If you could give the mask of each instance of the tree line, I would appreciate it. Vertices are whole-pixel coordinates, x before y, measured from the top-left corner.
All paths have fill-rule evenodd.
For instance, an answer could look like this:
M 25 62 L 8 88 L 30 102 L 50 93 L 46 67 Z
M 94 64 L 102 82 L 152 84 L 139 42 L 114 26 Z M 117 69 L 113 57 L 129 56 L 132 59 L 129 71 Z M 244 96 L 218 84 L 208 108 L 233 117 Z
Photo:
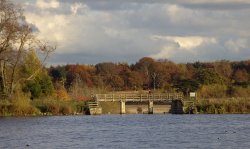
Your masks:
M 183 92 L 184 95 L 188 95 L 191 92 L 198 92 L 201 97 L 215 97 L 219 98 L 224 97 L 246 97 L 250 95 L 250 60 L 236 62 L 224 60 L 212 62 L 198 62 L 182 64 L 177 64 L 168 60 L 156 60 L 149 57 L 144 57 L 134 64 L 105 62 L 94 65 L 76 64 L 70 64 L 59 66 L 51 66 L 48 70 L 49 74 L 52 78 L 53 84 L 58 87 L 64 88 L 69 92 L 81 88 L 88 88 L 91 92 L 91 88 L 100 88 L 106 91 L 121 91 L 128 90 L 126 91 L 137 90 L 155 90 L 163 92 Z

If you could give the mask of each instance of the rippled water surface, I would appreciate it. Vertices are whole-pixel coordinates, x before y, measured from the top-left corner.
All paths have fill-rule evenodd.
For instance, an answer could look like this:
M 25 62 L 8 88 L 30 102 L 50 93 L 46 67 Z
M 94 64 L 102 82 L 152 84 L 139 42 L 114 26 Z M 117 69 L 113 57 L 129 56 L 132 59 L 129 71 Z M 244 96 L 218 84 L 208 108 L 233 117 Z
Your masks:
M 113 115 L 91 116 L 58 116 L 47 117 L 5 118 L 0 118 L 0 148 L 7 148 L 11 149 L 16 148 L 20 149 L 24 148 L 45 149 L 52 149 L 56 148 L 60 149 L 67 148 L 84 148 L 119 149 L 160 148 L 164 149 L 169 148 L 219 148 L 224 149 L 228 148 L 237 149 L 250 149 L 250 115 L 171 115 L 166 115 Z

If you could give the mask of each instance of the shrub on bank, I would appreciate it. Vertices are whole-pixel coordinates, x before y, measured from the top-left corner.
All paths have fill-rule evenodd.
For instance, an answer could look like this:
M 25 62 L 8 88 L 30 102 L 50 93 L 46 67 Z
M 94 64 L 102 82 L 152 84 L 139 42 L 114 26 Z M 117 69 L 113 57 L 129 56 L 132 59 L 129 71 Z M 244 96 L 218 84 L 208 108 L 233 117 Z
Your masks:
M 250 99 L 248 98 L 230 98 L 226 99 L 205 99 L 199 100 L 195 103 L 195 107 L 198 113 L 215 114 L 235 114 L 246 113 L 250 113 Z
M 86 105 L 87 104 L 83 101 L 79 101 L 73 100 L 67 101 L 51 99 L 37 99 L 33 101 L 32 102 L 33 106 L 34 106 L 40 110 L 42 114 L 57 115 L 66 115 L 79 114 L 83 114 L 85 113 L 84 108 Z
M 11 104 L 9 112 L 13 114 L 12 115 L 18 116 L 35 115 L 39 114 L 39 113 L 38 109 L 37 109 L 31 105 L 30 104 L 29 100 L 27 99 L 19 99 L 16 101 L 12 103 L 14 104 Z
M 235 97 L 250 97 L 250 87 L 246 87 L 236 86 L 232 86 L 234 87 L 230 87 L 229 92 L 230 96 Z
M 66 115 L 81 114 L 85 114 L 86 112 L 86 105 L 85 101 L 72 100 L 70 101 L 63 101 L 52 99 L 36 99 L 32 101 L 27 98 L 22 97 L 24 98 L 17 98 L 10 100 L 0 100 L 0 116 L 24 116 L 45 115 Z
M 199 97 L 202 98 L 223 98 L 227 96 L 227 86 L 219 84 L 213 84 L 211 85 L 203 85 L 198 92 Z
M 10 115 L 10 112 L 9 111 L 11 103 L 10 104 L 9 100 L 0 100 L 0 116 L 6 116 Z
M 10 100 L 1 100 L 0 103 L 0 116 L 23 116 L 38 115 L 40 113 L 38 109 L 37 109 L 33 106 L 30 104 L 30 100 L 24 96 L 23 95 L 19 95 L 14 98 Z

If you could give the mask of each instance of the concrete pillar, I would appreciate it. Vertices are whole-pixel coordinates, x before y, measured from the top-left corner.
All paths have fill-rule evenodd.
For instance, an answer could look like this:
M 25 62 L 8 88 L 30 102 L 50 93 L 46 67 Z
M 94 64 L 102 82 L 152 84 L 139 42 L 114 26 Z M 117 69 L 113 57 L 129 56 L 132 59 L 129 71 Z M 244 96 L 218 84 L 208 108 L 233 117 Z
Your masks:
M 126 114 L 126 110 L 125 101 L 120 101 L 121 104 L 120 109 L 120 114 Z
M 149 101 L 148 106 L 148 114 L 153 114 L 153 101 Z

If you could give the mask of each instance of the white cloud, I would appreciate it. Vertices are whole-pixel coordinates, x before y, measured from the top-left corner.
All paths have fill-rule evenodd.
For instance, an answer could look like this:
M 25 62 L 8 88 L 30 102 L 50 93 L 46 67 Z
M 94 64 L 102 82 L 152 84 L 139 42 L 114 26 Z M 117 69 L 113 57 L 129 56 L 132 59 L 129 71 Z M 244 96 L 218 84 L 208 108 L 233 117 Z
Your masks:
M 170 2 L 180 4 L 250 4 L 250 1 L 248 0 L 169 0 Z
M 159 53 L 150 55 L 150 57 L 157 59 L 167 59 L 171 58 L 177 53 L 178 47 L 173 45 L 166 45 L 165 47 L 164 45 Z
M 212 0 L 214 1 L 208 0 L 182 0 L 189 3 L 199 3 L 197 4 L 202 3 L 216 3 L 214 4 L 221 3 L 244 3 L 249 4 L 250 2 L 249 0 Z
M 217 40 L 216 39 L 211 37 L 193 36 L 163 36 L 155 35 L 151 37 L 152 40 L 157 41 L 163 41 L 163 45 L 164 46 L 160 47 L 160 51 L 156 52 L 155 53 L 150 55 L 152 57 L 156 59 L 175 59 L 182 62 L 185 61 L 189 61 L 196 57 L 197 58 L 201 56 L 203 51 L 204 47 L 215 45 L 217 44 Z M 208 53 L 210 52 L 208 51 L 207 51 Z M 165 45 L 164 43 L 165 40 Z
M 37 0 L 36 2 L 36 6 L 42 9 L 57 8 L 61 5 L 60 4 L 57 0 Z
M 227 59 L 236 58 L 241 58 L 247 51 L 241 49 L 247 49 L 250 45 L 250 29 L 248 16 L 250 9 L 245 9 L 250 1 L 238 0 L 170 0 L 169 1 L 161 0 L 154 1 L 148 0 L 141 2 L 134 0 L 123 1 L 123 0 L 98 2 L 90 0 L 85 1 L 55 0 L 38 0 L 34 1 L 22 0 L 14 0 L 25 2 L 25 16 L 29 22 L 36 25 L 40 32 L 39 37 L 54 42 L 59 43 L 55 55 L 59 55 L 54 63 L 60 60 L 60 56 L 65 54 L 61 61 L 74 62 L 72 63 L 89 61 L 94 62 L 104 60 L 110 61 L 119 60 L 134 62 L 144 56 L 150 55 L 155 58 L 167 58 L 179 62 L 183 62 L 197 59 L 201 60 L 203 59 L 216 60 L 219 58 Z M 217 4 L 227 7 L 226 9 L 218 9 Z M 235 10 L 232 3 L 239 4 Z M 210 10 L 214 7 L 217 7 L 215 11 Z M 79 56 L 78 59 L 73 56 Z M 238 8 L 244 7 L 243 10 Z M 208 3 L 210 7 L 206 7 Z M 80 57 L 87 56 L 84 58 Z
M 174 42 L 178 44 L 180 48 L 188 50 L 191 50 L 200 46 L 203 44 L 215 44 L 217 42 L 215 38 L 204 37 L 198 36 L 184 36 L 186 37 L 180 36 L 163 36 L 156 35 L 152 36 L 152 39 L 155 40 L 166 40 L 172 42 Z
M 26 15 L 27 16 L 27 20 L 29 23 L 36 24 L 36 25 L 39 30 L 39 38 L 43 39 L 44 40 L 49 40 L 49 41 L 62 43 L 67 41 L 67 37 L 69 37 L 65 34 L 64 29 L 66 29 L 68 27 L 69 23 L 67 16 L 62 15 L 58 15 L 44 14 L 42 16 L 40 15 L 31 13 Z
M 177 17 L 178 13 L 182 10 L 178 7 L 180 6 L 174 5 L 168 5 L 166 9 L 167 9 L 167 12 L 169 16 L 173 19 L 176 17 Z
M 73 15 L 76 15 L 78 12 L 78 10 L 82 9 L 86 10 L 89 9 L 87 5 L 82 3 L 75 3 L 71 5 L 71 11 Z
M 240 52 L 241 49 L 244 49 L 250 47 L 249 43 L 248 45 L 249 41 L 247 39 L 241 38 L 242 39 L 237 39 L 235 40 L 231 39 L 225 42 L 225 47 L 229 50 L 233 52 L 237 52 L 236 53 Z

